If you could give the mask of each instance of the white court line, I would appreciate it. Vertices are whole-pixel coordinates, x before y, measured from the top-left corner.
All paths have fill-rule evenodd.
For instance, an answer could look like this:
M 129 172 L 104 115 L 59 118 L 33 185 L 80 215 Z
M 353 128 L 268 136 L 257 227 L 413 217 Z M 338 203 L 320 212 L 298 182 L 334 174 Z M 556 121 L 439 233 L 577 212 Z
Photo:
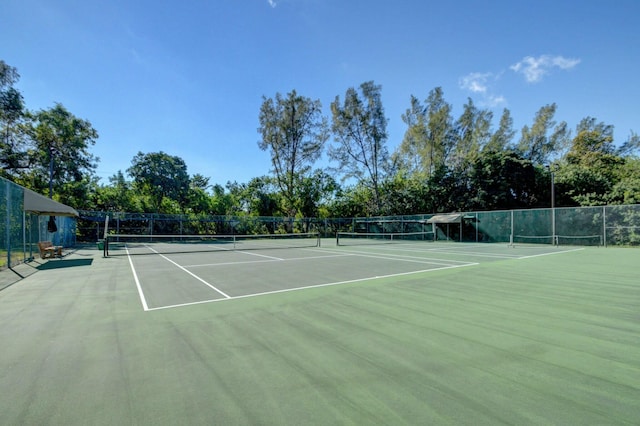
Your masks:
M 143 308 L 144 312 L 149 310 L 147 302 L 143 292 L 141 286 L 136 270 L 133 264 L 131 256 L 130 256 L 128 248 L 125 245 L 125 249 L 128 257 L 129 262 L 135 282 Z
M 200 277 L 185 268 L 167 257 L 159 253 L 158 253 L 161 257 L 173 264 L 180 269 L 193 277 L 199 281 L 206 285 L 226 298 L 230 298 L 231 297 L 221 290 L 217 288 Z
M 229 300 L 230 296 L 223 291 L 210 284 L 192 272 L 170 259 L 166 256 L 158 252 L 154 249 L 150 247 L 151 251 L 157 254 L 165 260 L 171 263 L 194 278 L 213 290 L 219 293 Z M 129 254 L 129 249 L 127 249 L 127 256 L 129 256 L 129 262 L 133 271 L 133 275 L 137 285 L 140 296 L 143 301 L 143 306 L 146 306 L 146 302 L 138 279 L 138 275 L 133 267 L 133 263 Z
M 425 272 L 437 271 L 479 265 L 479 263 L 468 263 L 470 264 L 448 266 L 417 271 L 408 272 L 379 276 L 369 277 L 343 281 L 298 287 L 244 295 L 238 296 L 233 296 L 226 299 L 215 299 L 171 305 L 163 306 L 149 309 L 149 311 L 161 310 L 182 307 L 190 306 L 208 303 L 212 303 L 231 300 L 248 298 L 296 291 L 317 288 L 340 285 L 365 281 L 382 279 L 417 274 Z
M 357 256 L 366 257 L 377 258 L 389 260 L 410 262 L 440 265 L 448 266 L 454 263 L 459 263 L 463 265 L 470 264 L 475 264 L 477 263 L 464 261 L 448 259 L 439 259 L 427 258 L 416 256 L 399 255 L 393 254 L 387 254 L 387 256 L 371 254 L 370 252 L 356 251 L 350 250 L 346 252 Z M 321 249 L 324 250 L 339 253 L 344 251 L 333 249 Z
M 258 253 L 251 253 L 249 252 L 236 250 L 236 252 L 248 255 L 266 258 L 279 261 L 285 260 L 284 259 L 272 256 L 263 255 Z
M 554 252 L 538 254 L 534 255 L 525 256 L 517 258 L 516 260 L 533 258 L 537 257 L 553 255 L 561 254 L 578 251 L 584 250 L 584 248 L 578 248 L 576 249 L 572 249 Z
M 249 264 L 266 263 L 277 262 L 300 261 L 316 259 L 332 258 L 341 257 L 347 257 L 356 256 L 356 254 L 352 254 L 346 253 L 348 254 L 325 255 L 321 256 L 310 256 L 294 258 L 289 258 L 283 259 L 275 258 L 272 260 L 262 260 L 240 261 L 231 262 L 215 263 L 184 265 L 185 268 L 208 267 L 223 266 L 236 265 Z
M 371 246 L 372 250 L 389 251 L 416 252 L 431 252 L 462 256 L 470 256 L 494 258 L 507 259 L 515 259 L 520 257 L 518 255 L 508 254 L 489 253 L 466 251 L 453 251 L 455 248 L 425 248 L 421 247 L 420 249 L 400 248 L 392 248 L 377 246 Z M 403 246 L 407 246 L 404 243 Z

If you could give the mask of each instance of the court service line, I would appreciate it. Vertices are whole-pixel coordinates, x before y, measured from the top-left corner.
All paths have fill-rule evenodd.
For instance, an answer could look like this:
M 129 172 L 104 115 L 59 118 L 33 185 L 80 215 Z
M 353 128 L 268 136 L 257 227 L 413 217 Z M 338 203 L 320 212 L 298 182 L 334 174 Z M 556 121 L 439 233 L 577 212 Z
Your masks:
M 448 266 L 454 263 L 459 263 L 463 266 L 470 264 L 476 264 L 475 262 L 471 262 L 449 259 L 427 258 L 416 256 L 411 256 L 396 254 L 377 255 L 369 252 L 349 250 L 346 252 L 358 256 L 363 257 L 378 258 L 387 260 L 391 260 L 418 263 L 440 265 Z M 334 249 L 322 249 L 332 252 L 341 252 Z
M 490 253 L 470 251 L 459 251 L 460 248 L 457 249 L 453 248 L 426 248 L 422 247 L 418 248 L 391 248 L 376 246 L 371 246 L 370 249 L 384 251 L 414 252 L 423 252 L 447 254 L 459 256 L 470 256 L 494 258 L 505 259 L 519 258 L 519 255 L 509 254 Z
M 445 266 L 441 267 L 415 271 L 392 274 L 380 276 L 376 276 L 336 282 L 319 284 L 271 291 L 234 296 L 224 299 L 213 299 L 165 306 L 150 308 L 149 311 L 153 311 L 198 305 L 200 304 L 211 303 L 262 296 L 318 288 L 341 285 L 366 281 L 397 277 L 429 272 L 480 265 L 478 263 L 468 263 L 470 264 Z
M 252 264 L 263 263 L 280 262 L 299 261 L 319 259 L 329 258 L 344 257 L 356 256 L 356 254 L 350 254 L 345 254 L 328 255 L 318 256 L 311 256 L 292 258 L 281 259 L 279 258 L 275 258 L 272 260 L 261 260 L 239 261 L 232 262 L 212 263 L 202 264 L 184 265 L 185 268 L 208 267 L 227 266 L 231 265 Z
M 185 268 L 169 258 L 153 249 L 152 250 L 161 257 L 174 265 L 194 278 L 212 289 L 220 294 L 226 298 L 230 298 L 231 297 L 221 290 L 217 288 L 200 277 Z

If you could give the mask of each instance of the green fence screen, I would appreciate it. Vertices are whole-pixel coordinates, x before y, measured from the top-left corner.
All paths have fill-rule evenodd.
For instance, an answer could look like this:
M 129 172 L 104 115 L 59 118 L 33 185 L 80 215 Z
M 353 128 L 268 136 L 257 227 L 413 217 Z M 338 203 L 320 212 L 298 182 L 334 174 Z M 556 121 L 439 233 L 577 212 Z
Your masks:
M 39 253 L 37 245 L 38 241 L 50 241 L 55 245 L 61 245 L 65 247 L 73 247 L 76 243 L 76 217 L 55 217 L 57 232 L 49 232 L 47 225 L 50 216 L 41 216 L 24 211 L 24 188 L 1 177 L 0 179 L 0 269 L 11 267 L 36 257 Z
M 333 237 L 338 232 L 385 233 L 422 232 L 435 231 L 437 240 L 444 241 L 577 245 L 604 245 L 635 246 L 640 245 L 640 204 L 628 205 L 499 211 L 457 212 L 452 223 L 431 223 L 437 216 L 433 214 L 348 218 L 301 218 L 234 216 L 180 215 L 126 213 L 118 212 L 114 213 L 81 211 L 77 234 L 79 241 L 95 242 L 103 237 L 106 216 L 109 216 L 109 230 L 118 234 L 176 234 L 180 235 L 201 234 L 251 234 L 309 232 L 318 232 L 324 237 Z

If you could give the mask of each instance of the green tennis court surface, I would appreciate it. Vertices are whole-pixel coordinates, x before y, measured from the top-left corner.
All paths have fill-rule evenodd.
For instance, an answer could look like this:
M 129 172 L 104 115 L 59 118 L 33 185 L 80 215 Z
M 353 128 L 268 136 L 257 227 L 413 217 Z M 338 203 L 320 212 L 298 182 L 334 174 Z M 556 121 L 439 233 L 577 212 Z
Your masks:
M 0 424 L 416 424 L 637 424 L 640 413 L 640 252 L 633 249 L 442 243 L 412 240 L 394 244 L 336 246 L 335 241 L 323 240 L 320 247 L 234 249 L 187 253 L 178 251 L 104 257 L 95 249 L 80 250 L 63 259 L 47 262 L 34 274 L 0 292 L 0 383 L 4 392 L 0 402 Z

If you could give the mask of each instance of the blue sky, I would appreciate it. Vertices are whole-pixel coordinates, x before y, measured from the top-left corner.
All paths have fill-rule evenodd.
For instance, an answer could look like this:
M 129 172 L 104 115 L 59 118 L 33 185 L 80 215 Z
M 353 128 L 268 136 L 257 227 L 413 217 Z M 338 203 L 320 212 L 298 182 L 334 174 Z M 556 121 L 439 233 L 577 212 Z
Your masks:
M 211 178 L 211 183 L 244 182 L 270 172 L 269 154 L 258 149 L 258 115 L 263 95 L 269 97 L 295 89 L 300 95 L 320 100 L 328 117 L 330 103 L 349 88 L 370 80 L 381 86 L 389 134 L 388 147 L 392 152 L 401 141 L 406 127 L 400 117 L 408 107 L 411 94 L 423 100 L 434 87 L 443 87 L 446 101 L 453 105 L 456 119 L 469 96 L 477 106 L 494 110 L 494 128 L 504 107 L 511 111 L 516 131 L 532 123 L 536 110 L 555 101 L 558 107 L 556 118 L 573 128 L 587 115 L 614 126 L 616 143 L 623 143 L 633 131 L 639 130 L 640 2 L 635 0 L 585 1 L 545 0 L 531 1 L 329 0 L 4 0 L 0 4 L 0 59 L 19 70 L 21 77 L 17 87 L 23 94 L 29 110 L 49 108 L 57 101 L 78 117 L 89 120 L 101 135 L 91 151 L 101 159 L 96 173 L 103 179 L 128 168 L 137 152 L 164 152 L 184 158 L 190 174 L 198 173 Z

